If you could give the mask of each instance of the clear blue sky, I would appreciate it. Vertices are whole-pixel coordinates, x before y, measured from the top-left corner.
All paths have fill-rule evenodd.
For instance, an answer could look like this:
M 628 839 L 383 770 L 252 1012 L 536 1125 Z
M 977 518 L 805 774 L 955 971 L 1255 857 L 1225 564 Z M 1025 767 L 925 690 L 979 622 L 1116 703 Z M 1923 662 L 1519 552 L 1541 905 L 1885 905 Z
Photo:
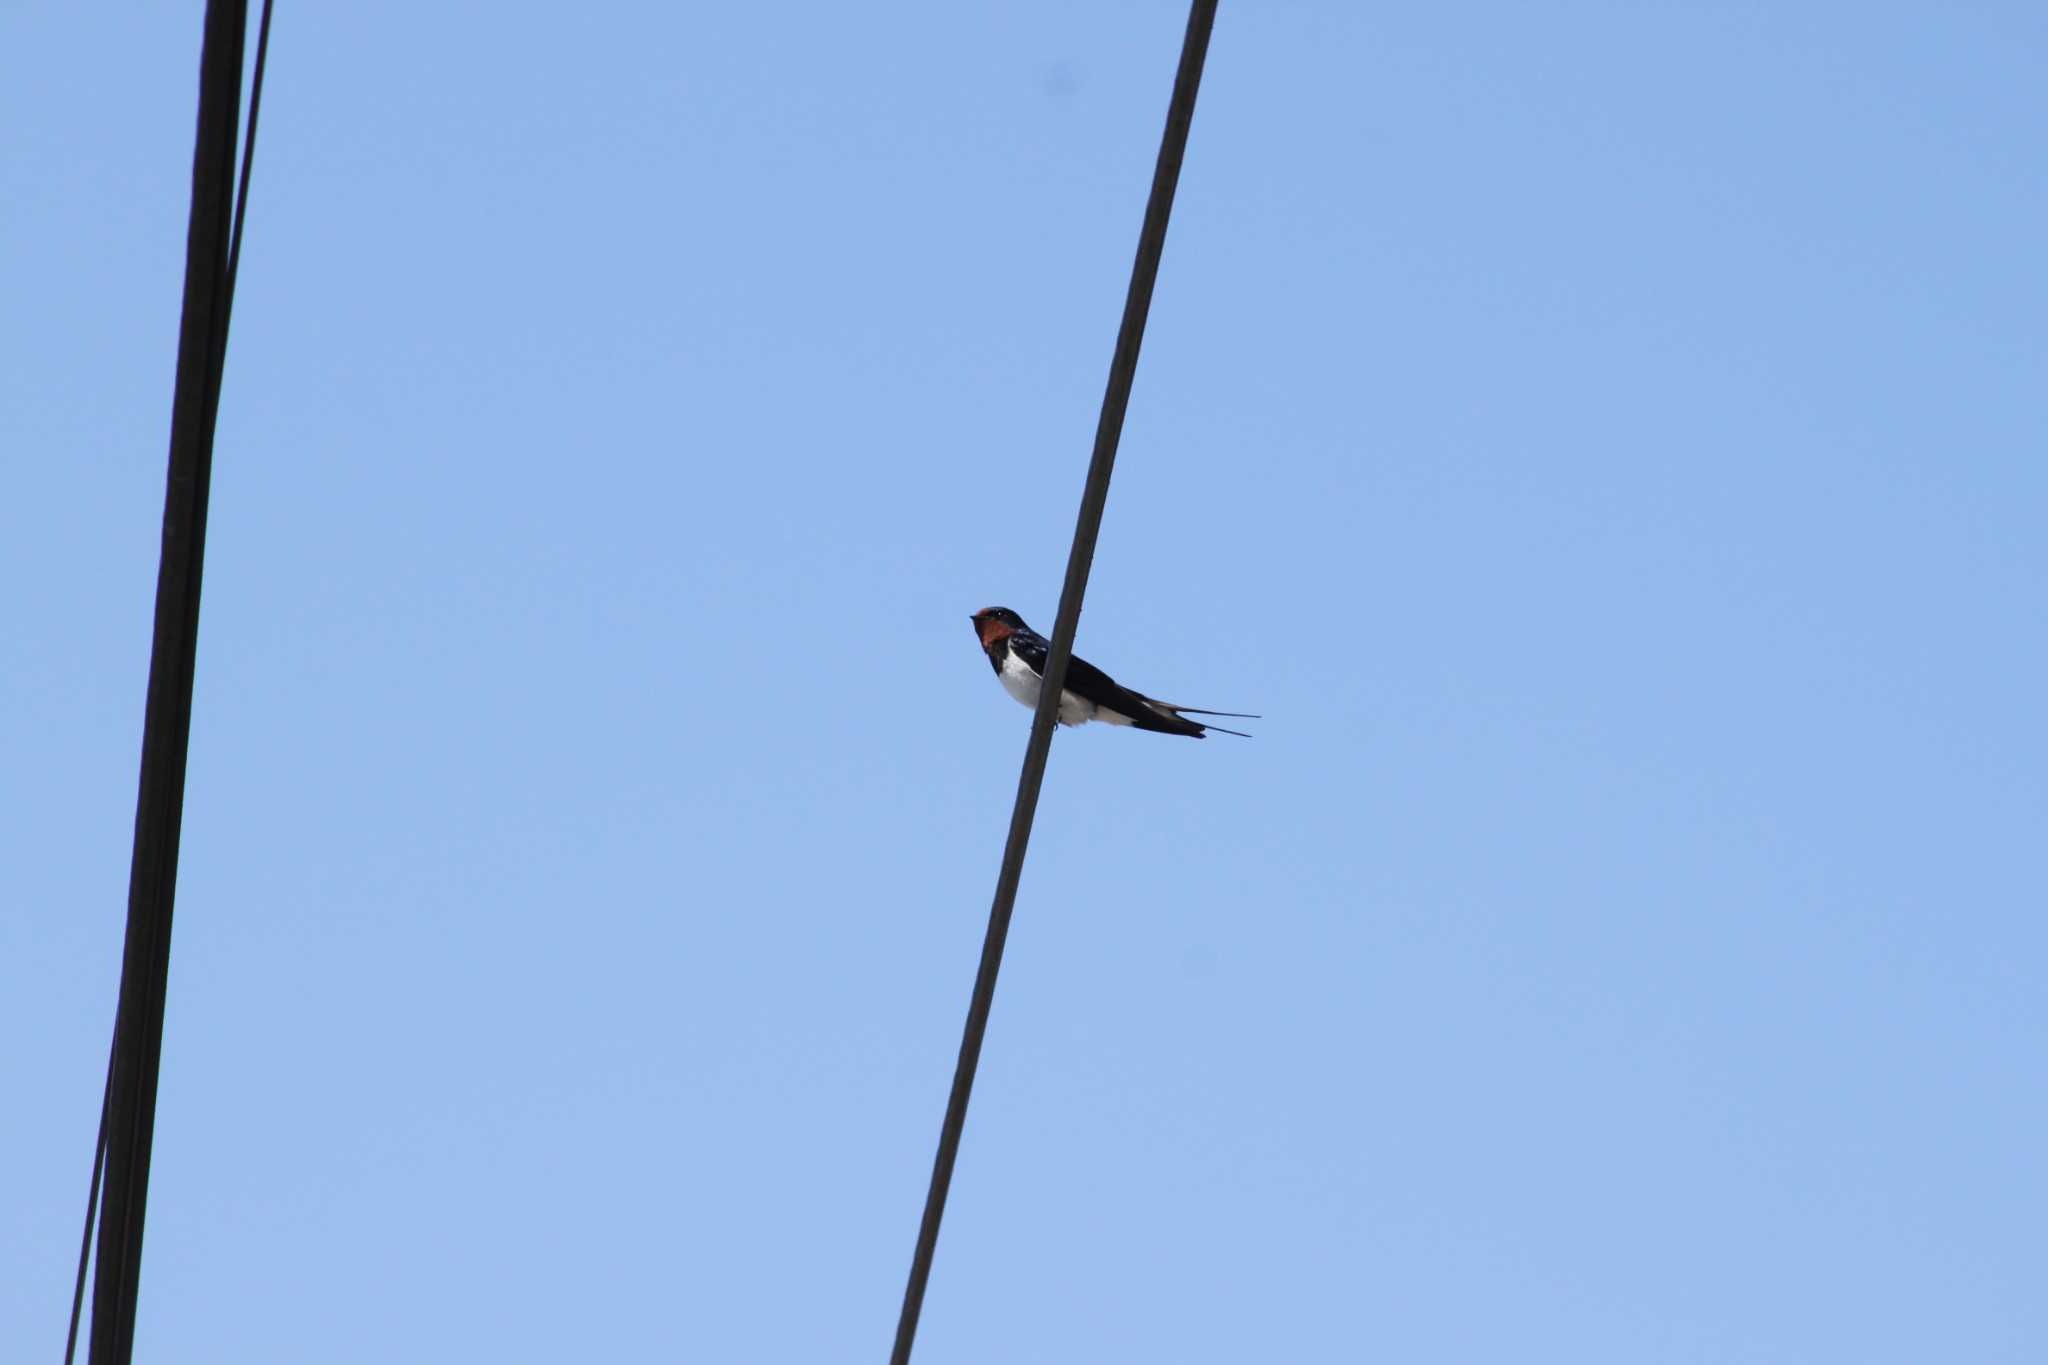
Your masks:
M 1224 3 L 1080 637 L 1081 652 L 1140 688 L 1265 717 L 1250 743 L 1088 729 L 1058 738 L 919 1347 L 923 1361 L 2021 1362 L 2048 1340 L 2048 929 L 2047 13 L 2037 5 Z M 966 614 L 998 602 L 1049 628 L 1185 11 L 1179 3 L 865 6 L 280 6 L 220 434 L 139 1343 L 149 1361 L 881 1360 L 887 1351 L 1029 721 L 977 653 Z M 57 1357 L 118 971 L 188 193 L 199 5 L 97 11 L 37 2 L 4 8 L 0 563 L 12 609 L 1 648 L 0 1355 Z

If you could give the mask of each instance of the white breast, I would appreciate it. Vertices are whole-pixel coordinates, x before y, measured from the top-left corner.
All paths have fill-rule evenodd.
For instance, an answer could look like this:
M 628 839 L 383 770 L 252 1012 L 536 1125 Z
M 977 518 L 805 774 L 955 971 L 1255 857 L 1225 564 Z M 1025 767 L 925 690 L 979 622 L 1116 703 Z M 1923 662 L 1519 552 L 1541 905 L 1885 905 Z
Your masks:
M 1013 652 L 1006 652 L 999 675 L 1002 684 L 1006 691 L 1022 704 L 1035 710 L 1041 693 L 1042 680 Z M 1059 717 L 1060 724 L 1075 726 L 1097 717 L 1097 710 L 1092 704 L 1070 692 L 1063 691 Z
M 1035 708 L 1041 689 L 1041 679 L 1013 652 L 1006 651 L 999 672 L 1000 681 L 1007 692 L 1025 706 Z

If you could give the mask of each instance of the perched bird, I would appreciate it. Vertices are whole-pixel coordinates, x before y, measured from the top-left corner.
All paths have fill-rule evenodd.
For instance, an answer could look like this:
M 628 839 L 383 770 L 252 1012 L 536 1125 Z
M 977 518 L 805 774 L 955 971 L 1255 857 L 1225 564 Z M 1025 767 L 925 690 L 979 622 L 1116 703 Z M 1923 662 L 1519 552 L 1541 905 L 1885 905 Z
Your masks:
M 1057 716 L 1060 724 L 1075 726 L 1094 720 L 1162 733 L 1201 738 L 1210 730 L 1250 738 L 1243 732 L 1189 720 L 1181 713 L 1238 718 L 1260 718 L 1250 714 L 1213 711 L 1161 702 L 1121 686 L 1077 655 L 1070 657 Z M 1013 610 L 991 606 L 971 615 L 979 640 L 1005 690 L 1022 704 L 1035 709 L 1040 697 L 1043 674 L 1050 652 L 1050 642 L 1032 630 Z

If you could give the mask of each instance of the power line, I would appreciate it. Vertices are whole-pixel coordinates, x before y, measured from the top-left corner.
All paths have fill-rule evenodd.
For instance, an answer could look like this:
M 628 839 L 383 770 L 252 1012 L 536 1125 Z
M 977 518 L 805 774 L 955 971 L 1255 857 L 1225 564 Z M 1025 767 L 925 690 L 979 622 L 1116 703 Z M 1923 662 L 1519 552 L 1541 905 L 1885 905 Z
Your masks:
M 84 1299 L 87 1273 L 90 1262 L 106 1148 L 109 1096 L 112 1081 L 113 1061 L 110 1047 L 91 1176 L 75 1280 L 64 1359 L 65 1365 L 73 1365 Z
M 131 1359 L 161 1050 L 193 690 L 211 459 L 271 13 L 270 0 L 264 2 L 238 196 L 234 169 L 247 22 L 247 0 L 208 0 L 204 22 L 184 293 L 173 403 L 158 588 L 146 704 L 126 936 L 118 1007 L 95 1162 L 95 1183 L 104 1160 L 105 1199 L 100 1213 L 90 1355 L 92 1365 L 126 1365 Z M 75 1348 L 79 1299 L 75 1296 L 67 1365 Z
M 1216 0 L 1193 0 L 1104 399 L 1040 694 L 1033 721 L 988 926 L 894 1342 L 891 1365 L 907 1365 L 911 1355 L 1030 835 L 1128 402 L 1217 6 Z

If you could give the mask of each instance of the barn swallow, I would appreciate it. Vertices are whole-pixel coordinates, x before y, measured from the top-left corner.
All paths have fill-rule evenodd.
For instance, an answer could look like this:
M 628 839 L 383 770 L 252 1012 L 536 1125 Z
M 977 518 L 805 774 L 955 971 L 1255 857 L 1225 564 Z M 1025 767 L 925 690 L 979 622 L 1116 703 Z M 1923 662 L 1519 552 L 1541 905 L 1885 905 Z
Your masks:
M 1181 713 L 1236 718 L 1259 718 L 1245 713 L 1227 713 L 1165 703 L 1125 688 L 1076 655 L 1070 657 L 1058 712 L 1058 722 L 1072 727 L 1093 720 L 1163 733 L 1202 738 L 1208 729 L 1249 738 L 1244 732 L 1189 720 Z M 1013 610 L 990 606 L 970 616 L 978 637 L 1004 689 L 1022 704 L 1035 709 L 1040 696 L 1043 673 L 1050 653 L 1050 642 L 1032 630 Z

